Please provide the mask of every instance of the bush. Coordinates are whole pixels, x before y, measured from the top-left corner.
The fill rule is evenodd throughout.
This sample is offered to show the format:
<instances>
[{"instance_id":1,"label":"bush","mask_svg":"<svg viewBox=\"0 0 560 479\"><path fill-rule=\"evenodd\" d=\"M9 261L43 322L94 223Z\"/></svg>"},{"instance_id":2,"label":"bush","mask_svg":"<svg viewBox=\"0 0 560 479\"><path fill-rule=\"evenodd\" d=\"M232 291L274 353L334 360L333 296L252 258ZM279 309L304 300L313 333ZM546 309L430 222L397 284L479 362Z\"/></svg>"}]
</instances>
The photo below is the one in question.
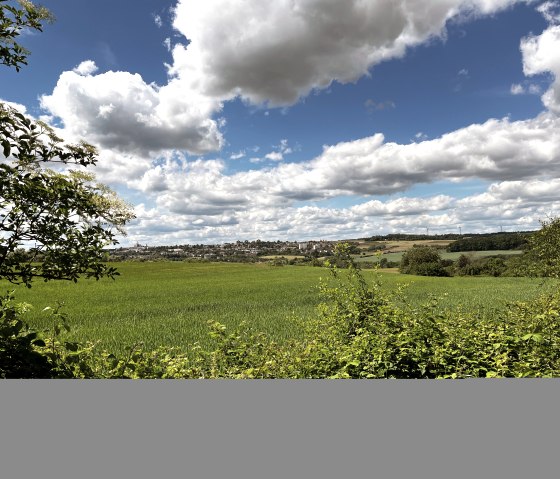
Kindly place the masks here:
<instances>
[{"instance_id":1,"label":"bush","mask_svg":"<svg viewBox=\"0 0 560 479\"><path fill-rule=\"evenodd\" d=\"M15 304L12 293L0 298L0 378L47 378L52 377L52 367L47 357L36 350L38 346L45 344L36 331L31 330L21 317L29 306L24 304Z\"/></svg>"},{"instance_id":2,"label":"bush","mask_svg":"<svg viewBox=\"0 0 560 479\"><path fill-rule=\"evenodd\" d=\"M437 249L425 246L416 246L415 246L403 254L400 265L400 272L404 274L412 274L424 276L448 276L445 266Z\"/></svg>"},{"instance_id":3,"label":"bush","mask_svg":"<svg viewBox=\"0 0 560 479\"><path fill-rule=\"evenodd\" d=\"M480 275L492 276L496 277L505 274L508 269L508 264L506 259L501 256L492 256L474 259L468 257L464 255L461 255L455 264L455 273L462 276L467 275L473 276Z\"/></svg>"}]
</instances>

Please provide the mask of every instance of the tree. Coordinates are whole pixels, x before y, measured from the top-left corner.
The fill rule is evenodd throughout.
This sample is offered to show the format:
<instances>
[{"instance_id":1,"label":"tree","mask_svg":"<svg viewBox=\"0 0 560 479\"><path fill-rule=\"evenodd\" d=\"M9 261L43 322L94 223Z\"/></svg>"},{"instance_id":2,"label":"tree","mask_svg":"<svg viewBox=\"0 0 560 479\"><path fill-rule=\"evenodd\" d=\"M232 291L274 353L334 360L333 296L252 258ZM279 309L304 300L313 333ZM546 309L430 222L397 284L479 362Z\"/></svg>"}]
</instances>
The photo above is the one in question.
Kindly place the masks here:
<instances>
[{"instance_id":1,"label":"tree","mask_svg":"<svg viewBox=\"0 0 560 479\"><path fill-rule=\"evenodd\" d=\"M529 237L528 244L528 254L530 261L528 265L531 274L540 276L560 278L560 217L556 217L541 222L541 229Z\"/></svg>"},{"instance_id":2,"label":"tree","mask_svg":"<svg viewBox=\"0 0 560 479\"><path fill-rule=\"evenodd\" d=\"M401 260L400 269L401 273L408 274L413 274L427 276L447 276L448 274L444 268L439 252L435 248L426 246L415 246L404 253Z\"/></svg>"},{"instance_id":3,"label":"tree","mask_svg":"<svg viewBox=\"0 0 560 479\"><path fill-rule=\"evenodd\" d=\"M52 21L54 18L48 9L38 6L27 0L18 0L19 7L15 5L7 0L0 0L0 63L10 67L15 67L16 71L19 71L22 65L27 65L27 57L30 52L15 41L16 37L18 37L25 28L42 31L42 23Z\"/></svg>"},{"instance_id":4,"label":"tree","mask_svg":"<svg viewBox=\"0 0 560 479\"><path fill-rule=\"evenodd\" d=\"M86 142L74 144L66 143L45 123L31 119L6 104L0 104L0 161L0 278L30 286L33 278L77 280L80 275L97 278L116 275L116 270L104 263L105 256L103 248L116 243L116 233L124 233L122 227L134 216L130 207L106 186L95 182L94 175L86 173L82 169L96 163L97 150ZM25 64L27 51L13 41L24 26L41 30L41 20L51 18L48 11L22 0L18 9L0 0L0 63L19 69L19 64ZM83 168L76 170L69 169L72 165ZM47 164L54 168L46 168Z\"/></svg>"}]
</instances>

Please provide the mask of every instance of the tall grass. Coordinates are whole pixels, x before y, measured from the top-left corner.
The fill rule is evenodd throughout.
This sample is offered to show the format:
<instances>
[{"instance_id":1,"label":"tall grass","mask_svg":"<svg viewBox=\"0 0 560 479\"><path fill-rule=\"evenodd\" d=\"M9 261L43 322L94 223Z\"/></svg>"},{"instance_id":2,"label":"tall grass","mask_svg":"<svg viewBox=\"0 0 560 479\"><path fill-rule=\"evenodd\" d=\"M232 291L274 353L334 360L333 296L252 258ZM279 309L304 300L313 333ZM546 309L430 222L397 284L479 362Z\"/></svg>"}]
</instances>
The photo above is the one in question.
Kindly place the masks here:
<instances>
[{"instance_id":1,"label":"tall grass","mask_svg":"<svg viewBox=\"0 0 560 479\"><path fill-rule=\"evenodd\" d=\"M163 346L174 346L182 348L198 340L202 346L209 346L207 321L216 320L232 328L244 320L256 330L265 332L278 341L300 336L303 331L303 321L315 314L315 308L320 301L318 289L319 277L328 278L328 271L323 268L296 266L277 267L261 264L157 262L153 263L121 263L117 265L121 275L115 280L82 280L76 284L68 282L35 283L31 289L15 288L17 300L31 303L34 307L28 318L31 325L40 329L49 327L50 317L41 311L45 306L52 306L61 300L72 327L71 336L74 340L100 341L103 348L115 352L122 352L126 346L142 341L147 349ZM476 277L434 278L389 274L380 274L382 282L387 289L395 288L399 283L409 283L405 293L408 303L421 304L432 294L442 297L440 308L455 308L461 305L468 309L504 307L507 300L529 300L553 283L541 287L541 281L524 278L498 278ZM14 289L10 284L1 282L0 291ZM370 279L376 273L365 270L364 275Z\"/></svg>"}]
</instances>

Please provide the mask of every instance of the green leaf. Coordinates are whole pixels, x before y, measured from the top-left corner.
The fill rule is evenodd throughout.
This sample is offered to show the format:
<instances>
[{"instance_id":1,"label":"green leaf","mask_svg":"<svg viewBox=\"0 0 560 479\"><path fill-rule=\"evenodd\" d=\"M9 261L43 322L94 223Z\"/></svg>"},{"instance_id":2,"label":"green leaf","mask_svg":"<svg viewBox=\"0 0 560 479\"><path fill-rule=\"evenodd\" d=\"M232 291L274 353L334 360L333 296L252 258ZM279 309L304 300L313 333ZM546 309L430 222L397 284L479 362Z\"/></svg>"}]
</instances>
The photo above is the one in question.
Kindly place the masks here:
<instances>
[{"instance_id":1,"label":"green leaf","mask_svg":"<svg viewBox=\"0 0 560 479\"><path fill-rule=\"evenodd\" d=\"M79 344L74 342L65 342L65 348L70 351L75 352L78 350L79 346Z\"/></svg>"},{"instance_id":2,"label":"green leaf","mask_svg":"<svg viewBox=\"0 0 560 479\"><path fill-rule=\"evenodd\" d=\"M3 152L4 155L7 159L10 155L11 149L11 146L8 140L2 140Z\"/></svg>"}]
</instances>

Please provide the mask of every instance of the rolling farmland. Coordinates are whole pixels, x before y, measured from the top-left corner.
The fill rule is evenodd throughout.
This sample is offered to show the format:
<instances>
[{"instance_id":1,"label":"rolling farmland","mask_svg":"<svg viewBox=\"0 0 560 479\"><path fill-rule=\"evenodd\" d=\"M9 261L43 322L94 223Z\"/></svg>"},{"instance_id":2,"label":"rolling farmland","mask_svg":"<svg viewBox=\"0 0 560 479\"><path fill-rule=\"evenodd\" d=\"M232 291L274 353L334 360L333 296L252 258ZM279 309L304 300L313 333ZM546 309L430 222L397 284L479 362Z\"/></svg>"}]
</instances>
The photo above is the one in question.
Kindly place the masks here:
<instances>
[{"instance_id":1,"label":"rolling farmland","mask_svg":"<svg viewBox=\"0 0 560 479\"><path fill-rule=\"evenodd\" d=\"M35 283L31 289L15 288L18 301L31 303L34 307L28 317L31 325L40 329L49 327L51 319L41 309L62 300L72 329L71 338L78 340L100 341L103 347L112 351L122 351L125 346L142 341L148 349L162 345L183 347L198 340L203 346L209 343L207 320L217 320L231 327L245 320L256 330L266 332L279 341L302 334L302 322L316 314L316 307L320 300L318 289L319 278L329 278L328 269L303 266L276 267L264 264L198 263L176 262L132 262L117 264L121 276L114 281L106 279L100 281L82 280L76 284L69 282ZM462 307L474 310L504 307L506 301L527 300L551 286L551 281L542 286L542 280L522 278L462 277L438 278L379 273L385 288L394 289L398 284L409 283L405 291L407 303L416 306L427 300L430 293L442 298L440 308ZM363 271L367 278L373 278L375 271ZM2 286L5 291L14 288L5 281Z\"/></svg>"}]
</instances>

